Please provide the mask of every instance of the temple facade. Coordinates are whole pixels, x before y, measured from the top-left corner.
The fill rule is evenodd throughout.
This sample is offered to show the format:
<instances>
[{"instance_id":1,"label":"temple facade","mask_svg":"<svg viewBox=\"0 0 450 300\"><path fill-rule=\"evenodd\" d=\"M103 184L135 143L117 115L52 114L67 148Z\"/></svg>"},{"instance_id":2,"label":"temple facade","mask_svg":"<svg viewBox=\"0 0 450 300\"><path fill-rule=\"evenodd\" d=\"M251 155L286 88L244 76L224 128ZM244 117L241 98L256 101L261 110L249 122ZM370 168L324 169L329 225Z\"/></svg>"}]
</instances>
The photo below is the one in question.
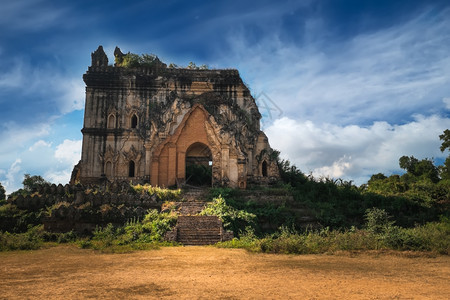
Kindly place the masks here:
<instances>
[{"instance_id":1,"label":"temple facade","mask_svg":"<svg viewBox=\"0 0 450 300\"><path fill-rule=\"evenodd\" d=\"M115 65L108 65L108 58L101 45L92 55L92 63L83 77L86 87L86 96L81 160L74 170L73 179L83 183L100 183L106 181L130 181L164 187L195 185L224 186L246 188L247 184L267 184L278 180L277 152L272 150L265 135L260 129L261 116L254 99L240 77L239 72L233 69L215 70L192 68L170 68L156 57L147 65L123 66L120 62L128 58L117 47L115 53Z\"/></svg>"}]
</instances>

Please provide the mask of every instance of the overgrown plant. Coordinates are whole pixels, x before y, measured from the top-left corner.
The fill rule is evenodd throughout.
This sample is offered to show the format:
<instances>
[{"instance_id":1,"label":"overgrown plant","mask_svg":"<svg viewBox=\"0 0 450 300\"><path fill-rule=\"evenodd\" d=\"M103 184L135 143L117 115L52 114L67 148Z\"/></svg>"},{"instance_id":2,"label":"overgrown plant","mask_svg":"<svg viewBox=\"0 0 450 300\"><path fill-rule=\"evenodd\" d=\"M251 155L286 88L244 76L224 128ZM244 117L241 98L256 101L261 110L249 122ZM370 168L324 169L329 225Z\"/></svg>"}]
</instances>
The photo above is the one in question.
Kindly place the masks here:
<instances>
[{"instance_id":1,"label":"overgrown plant","mask_svg":"<svg viewBox=\"0 0 450 300\"><path fill-rule=\"evenodd\" d=\"M216 246L227 248L243 248L255 252L294 254L305 254L334 253L338 251L348 251L389 250L428 251L446 255L450 255L450 223L449 219L444 219L439 222L430 223L412 228L403 228L396 226L386 227L384 231L379 233L365 229L352 228L348 230L331 230L328 228L312 231L306 231L302 233L296 231L291 228L283 227L276 233L260 238L243 236L239 239L220 243Z\"/></svg>"},{"instance_id":2,"label":"overgrown plant","mask_svg":"<svg viewBox=\"0 0 450 300\"><path fill-rule=\"evenodd\" d=\"M160 213L156 210L149 210L143 220L131 219L123 226L115 226L111 223L104 227L97 227L91 239L86 239L79 242L80 247L85 248L91 248L99 250L117 252L140 249L152 249L156 248L160 245L169 245L170 243L164 242L164 235L174 227L176 223L177 215L173 213Z\"/></svg>"},{"instance_id":3,"label":"overgrown plant","mask_svg":"<svg viewBox=\"0 0 450 300\"><path fill-rule=\"evenodd\" d=\"M217 216L223 222L224 228L228 229L233 231L235 235L239 234L240 230L250 225L254 225L256 215L247 212L243 210L238 210L233 207L228 205L223 197L220 194L218 197L214 198L212 202L208 203L206 207L200 212L200 215L213 216Z\"/></svg>"},{"instance_id":4,"label":"overgrown plant","mask_svg":"<svg viewBox=\"0 0 450 300\"><path fill-rule=\"evenodd\" d=\"M366 227L368 231L377 234L384 233L390 230L395 222L392 219L384 209L381 209L374 207L375 208L367 209L365 214L366 222Z\"/></svg>"},{"instance_id":5,"label":"overgrown plant","mask_svg":"<svg viewBox=\"0 0 450 300\"><path fill-rule=\"evenodd\" d=\"M137 184L139 185L131 185L132 189L137 193L147 193L150 195L155 195L162 201L175 201L180 199L181 195L181 190L179 189L172 190L172 189L161 188L157 186L152 186L148 184L143 185Z\"/></svg>"}]
</instances>

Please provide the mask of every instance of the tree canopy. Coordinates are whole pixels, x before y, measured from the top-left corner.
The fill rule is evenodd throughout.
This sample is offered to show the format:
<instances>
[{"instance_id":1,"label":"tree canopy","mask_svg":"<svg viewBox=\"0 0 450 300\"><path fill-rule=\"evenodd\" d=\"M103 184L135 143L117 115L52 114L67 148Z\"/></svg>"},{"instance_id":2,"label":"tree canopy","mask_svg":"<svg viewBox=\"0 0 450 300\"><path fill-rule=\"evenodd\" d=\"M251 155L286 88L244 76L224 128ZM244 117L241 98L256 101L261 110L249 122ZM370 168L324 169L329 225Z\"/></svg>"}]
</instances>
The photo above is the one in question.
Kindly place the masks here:
<instances>
[{"instance_id":1,"label":"tree canopy","mask_svg":"<svg viewBox=\"0 0 450 300\"><path fill-rule=\"evenodd\" d=\"M35 190L44 184L48 184L49 182L47 181L42 177L38 175L29 176L31 175L29 174L25 174L24 177L24 179L22 183L24 187L24 190L28 192L31 192Z\"/></svg>"},{"instance_id":2,"label":"tree canopy","mask_svg":"<svg viewBox=\"0 0 450 300\"><path fill-rule=\"evenodd\" d=\"M443 134L439 135L440 140L442 140L443 141L440 147L440 149L443 153L446 149L450 150L450 131L449 129L445 129L447 130L444 130Z\"/></svg>"},{"instance_id":3,"label":"tree canopy","mask_svg":"<svg viewBox=\"0 0 450 300\"><path fill-rule=\"evenodd\" d=\"M409 156L402 156L399 160L399 166L407 171L407 174L417 177L427 178L431 180L432 182L437 183L439 180L439 174L438 167L435 166L432 160L426 158L419 161L419 160L413 156L407 157Z\"/></svg>"},{"instance_id":4,"label":"tree canopy","mask_svg":"<svg viewBox=\"0 0 450 300\"><path fill-rule=\"evenodd\" d=\"M6 191L0 182L0 201L5 200L6 196Z\"/></svg>"}]
</instances>

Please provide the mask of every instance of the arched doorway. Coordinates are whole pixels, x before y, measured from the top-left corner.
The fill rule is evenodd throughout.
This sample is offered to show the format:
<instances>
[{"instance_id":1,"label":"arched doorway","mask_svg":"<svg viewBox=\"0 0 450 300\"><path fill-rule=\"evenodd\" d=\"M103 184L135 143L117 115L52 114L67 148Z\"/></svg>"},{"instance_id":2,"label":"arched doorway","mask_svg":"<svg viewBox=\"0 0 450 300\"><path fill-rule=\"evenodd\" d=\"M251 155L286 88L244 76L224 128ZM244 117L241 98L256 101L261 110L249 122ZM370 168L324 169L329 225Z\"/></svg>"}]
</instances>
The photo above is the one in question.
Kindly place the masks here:
<instances>
[{"instance_id":1,"label":"arched doorway","mask_svg":"<svg viewBox=\"0 0 450 300\"><path fill-rule=\"evenodd\" d=\"M202 143L197 142L193 144L187 149L186 154L186 173L185 171L186 184L190 185L199 186L211 186L212 180L212 156L211 151L208 146Z\"/></svg>"},{"instance_id":2,"label":"arched doorway","mask_svg":"<svg viewBox=\"0 0 450 300\"><path fill-rule=\"evenodd\" d=\"M135 165L134 161L130 160L132 161L129 161L129 177L135 177Z\"/></svg>"},{"instance_id":3,"label":"arched doorway","mask_svg":"<svg viewBox=\"0 0 450 300\"><path fill-rule=\"evenodd\" d=\"M263 177L267 177L267 162L265 161L263 161L262 166L262 175Z\"/></svg>"}]
</instances>

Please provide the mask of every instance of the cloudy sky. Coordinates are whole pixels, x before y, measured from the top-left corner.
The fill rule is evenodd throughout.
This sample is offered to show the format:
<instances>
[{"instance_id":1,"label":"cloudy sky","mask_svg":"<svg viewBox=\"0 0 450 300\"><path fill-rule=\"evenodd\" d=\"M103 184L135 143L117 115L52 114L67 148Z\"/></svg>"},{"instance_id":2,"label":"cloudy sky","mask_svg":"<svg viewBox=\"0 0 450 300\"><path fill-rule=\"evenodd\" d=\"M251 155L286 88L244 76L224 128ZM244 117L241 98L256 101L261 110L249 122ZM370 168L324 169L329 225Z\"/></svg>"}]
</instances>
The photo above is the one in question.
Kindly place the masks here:
<instances>
[{"instance_id":1,"label":"cloudy sky","mask_svg":"<svg viewBox=\"0 0 450 300\"><path fill-rule=\"evenodd\" d=\"M84 105L84 83L81 77L90 64L90 55L99 45L103 45L112 63L116 44L125 52L157 54L163 62L186 65L191 61L214 68L237 68L257 100L264 118L262 124L272 146L304 172L320 176L338 177L364 184L373 173L399 174L398 157L411 154L419 158L434 158L437 163L442 163L444 156L439 150L440 141L438 135L450 126L450 5L448 1L379 0L375 1L342 0L254 1L94 1L0 0L0 128L0 181L9 193L21 187L23 174L41 175L53 183L67 183L73 166L80 158Z\"/></svg>"}]
</instances>

